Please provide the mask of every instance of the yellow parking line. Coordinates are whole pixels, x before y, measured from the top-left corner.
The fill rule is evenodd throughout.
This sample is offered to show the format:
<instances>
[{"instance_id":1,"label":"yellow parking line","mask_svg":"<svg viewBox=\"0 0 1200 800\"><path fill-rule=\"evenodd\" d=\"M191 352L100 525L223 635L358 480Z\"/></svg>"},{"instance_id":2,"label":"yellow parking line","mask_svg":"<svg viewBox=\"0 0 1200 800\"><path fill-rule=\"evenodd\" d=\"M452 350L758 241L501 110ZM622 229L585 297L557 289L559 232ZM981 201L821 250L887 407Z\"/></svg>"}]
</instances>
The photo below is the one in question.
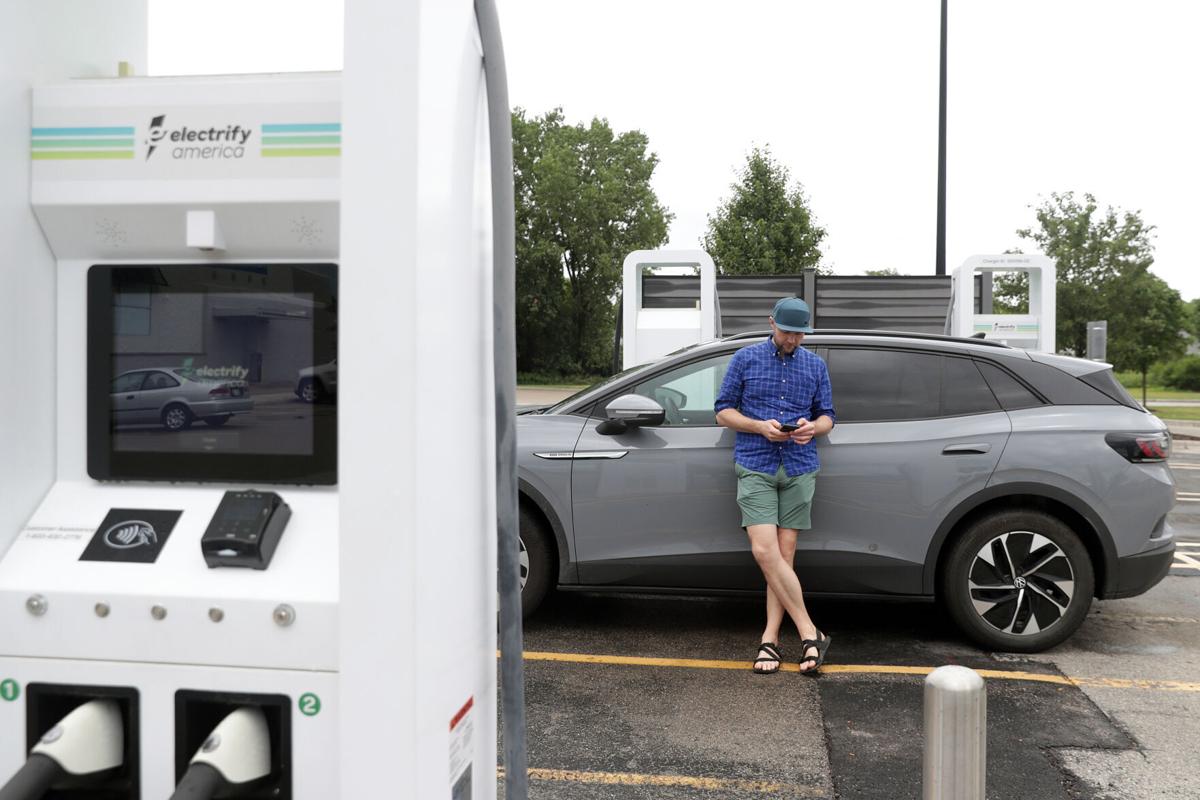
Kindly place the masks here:
<instances>
[{"instance_id":1,"label":"yellow parking line","mask_svg":"<svg viewBox=\"0 0 1200 800\"><path fill-rule=\"evenodd\" d=\"M531 651L525 651L524 660L624 666L647 666L659 668L688 668L750 671L746 661L662 658ZM1200 682L1125 679L1094 677L1075 677L1010 670L981 670L976 670L983 678L1044 683L1080 687L1124 688L1165 691L1200 692ZM822 675L928 675L935 668L925 666L828 664L821 668ZM800 672L797 663L782 663L781 671Z\"/></svg>"},{"instance_id":2,"label":"yellow parking line","mask_svg":"<svg viewBox=\"0 0 1200 800\"><path fill-rule=\"evenodd\" d=\"M530 768L528 772L529 779L590 784L671 787L682 787L716 791L731 791L763 793L775 797L807 797L816 796L823 793L820 788L769 781L741 779L725 779L677 775L629 773ZM505 769L497 768L497 776L502 779L505 775Z\"/></svg>"}]
</instances>

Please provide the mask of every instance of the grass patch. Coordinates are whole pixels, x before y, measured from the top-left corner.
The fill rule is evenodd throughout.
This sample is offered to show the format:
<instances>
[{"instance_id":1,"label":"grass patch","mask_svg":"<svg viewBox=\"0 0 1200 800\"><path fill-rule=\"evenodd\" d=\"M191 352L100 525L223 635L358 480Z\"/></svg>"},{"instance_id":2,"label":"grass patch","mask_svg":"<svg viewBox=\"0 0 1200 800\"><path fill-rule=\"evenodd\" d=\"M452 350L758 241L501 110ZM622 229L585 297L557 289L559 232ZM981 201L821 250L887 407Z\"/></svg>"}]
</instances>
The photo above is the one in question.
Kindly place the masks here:
<instances>
[{"instance_id":1,"label":"grass patch","mask_svg":"<svg viewBox=\"0 0 1200 800\"><path fill-rule=\"evenodd\" d=\"M593 384L607 376L599 375L550 373L534 372L517 372L517 384L521 386L560 389L579 389Z\"/></svg>"},{"instance_id":2,"label":"grass patch","mask_svg":"<svg viewBox=\"0 0 1200 800\"><path fill-rule=\"evenodd\" d=\"M1153 383L1148 381L1146 389L1146 396L1152 403L1154 399L1171 400L1193 400L1200 401L1200 392L1190 391L1171 388ZM1136 399L1141 400L1141 374L1134 372L1114 372L1115 377Z\"/></svg>"},{"instance_id":3,"label":"grass patch","mask_svg":"<svg viewBox=\"0 0 1200 800\"><path fill-rule=\"evenodd\" d=\"M1151 412L1160 418L1164 420L1200 421L1200 407L1157 407L1150 405L1148 407Z\"/></svg>"}]
</instances>

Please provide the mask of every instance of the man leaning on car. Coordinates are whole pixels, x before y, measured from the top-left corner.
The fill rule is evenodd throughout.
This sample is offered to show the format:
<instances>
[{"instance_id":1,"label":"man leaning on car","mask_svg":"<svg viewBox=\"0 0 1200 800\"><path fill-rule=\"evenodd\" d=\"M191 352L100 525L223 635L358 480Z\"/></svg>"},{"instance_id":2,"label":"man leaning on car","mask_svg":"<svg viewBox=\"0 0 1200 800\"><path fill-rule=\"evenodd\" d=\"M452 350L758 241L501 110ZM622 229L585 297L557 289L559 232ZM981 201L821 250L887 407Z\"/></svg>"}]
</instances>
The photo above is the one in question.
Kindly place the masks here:
<instances>
[{"instance_id":1,"label":"man leaning on car","mask_svg":"<svg viewBox=\"0 0 1200 800\"><path fill-rule=\"evenodd\" d=\"M820 357L800 347L806 333L812 332L810 308L802 299L789 297L778 300L770 317L772 336L764 342L741 349L732 357L715 404L719 424L737 431L734 458L738 483L737 499L754 556L767 582L767 622L752 670L760 675L778 672L783 657L778 644L784 610L793 618L801 638L800 672L815 672L823 665L830 638L818 630L806 610L801 586L793 565L798 531L811 528L811 506L819 464L814 437L829 433L835 420L828 370Z\"/></svg>"}]
</instances>

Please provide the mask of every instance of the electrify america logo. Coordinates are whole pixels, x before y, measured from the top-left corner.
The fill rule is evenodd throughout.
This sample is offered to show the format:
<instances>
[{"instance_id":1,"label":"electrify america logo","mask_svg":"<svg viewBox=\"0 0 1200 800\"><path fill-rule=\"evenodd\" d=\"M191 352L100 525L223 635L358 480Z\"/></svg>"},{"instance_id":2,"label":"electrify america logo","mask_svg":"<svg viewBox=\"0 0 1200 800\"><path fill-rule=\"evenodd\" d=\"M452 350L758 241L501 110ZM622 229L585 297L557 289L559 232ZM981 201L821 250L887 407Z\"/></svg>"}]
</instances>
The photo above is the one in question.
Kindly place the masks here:
<instances>
[{"instance_id":1,"label":"electrify america logo","mask_svg":"<svg viewBox=\"0 0 1200 800\"><path fill-rule=\"evenodd\" d=\"M252 128L239 125L227 125L220 127L197 128L185 125L173 128L166 126L166 114L152 117L148 130L147 145L147 162L160 148L171 160L196 160L203 161L240 159L244 157L247 143L253 132Z\"/></svg>"}]
</instances>

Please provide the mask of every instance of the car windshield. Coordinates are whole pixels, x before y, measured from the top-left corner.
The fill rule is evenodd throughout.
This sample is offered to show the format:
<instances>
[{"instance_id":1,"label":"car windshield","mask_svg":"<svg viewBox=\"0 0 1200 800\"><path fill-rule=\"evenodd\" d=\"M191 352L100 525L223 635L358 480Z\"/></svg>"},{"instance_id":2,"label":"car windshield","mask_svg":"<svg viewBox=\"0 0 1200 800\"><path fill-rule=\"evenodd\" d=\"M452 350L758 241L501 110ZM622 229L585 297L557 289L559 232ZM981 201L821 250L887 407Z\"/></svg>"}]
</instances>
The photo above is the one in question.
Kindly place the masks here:
<instances>
[{"instance_id":1,"label":"car windshield","mask_svg":"<svg viewBox=\"0 0 1200 800\"><path fill-rule=\"evenodd\" d=\"M576 400L594 390L611 384L625 377L658 364L665 359L665 357L628 368L593 384L573 394L546 410L547 414L558 413Z\"/></svg>"}]
</instances>

